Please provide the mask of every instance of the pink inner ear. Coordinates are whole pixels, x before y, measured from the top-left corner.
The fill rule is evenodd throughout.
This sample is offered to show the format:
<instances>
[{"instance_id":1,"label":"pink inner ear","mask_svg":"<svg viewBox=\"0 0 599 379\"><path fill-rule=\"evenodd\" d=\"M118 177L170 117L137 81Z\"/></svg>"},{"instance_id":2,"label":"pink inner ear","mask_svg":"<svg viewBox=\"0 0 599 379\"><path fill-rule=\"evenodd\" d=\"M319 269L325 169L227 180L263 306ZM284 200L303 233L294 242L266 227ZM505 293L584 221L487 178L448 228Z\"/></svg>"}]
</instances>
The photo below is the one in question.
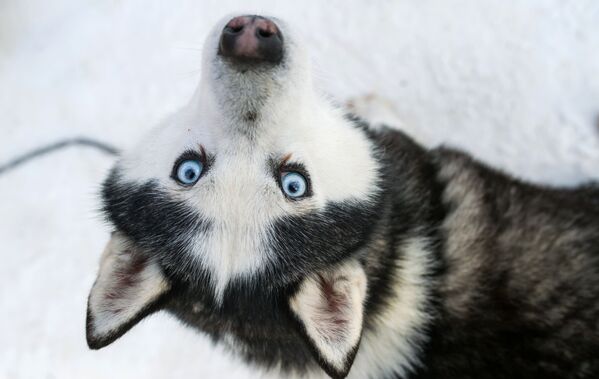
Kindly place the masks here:
<instances>
[{"instance_id":1,"label":"pink inner ear","mask_svg":"<svg viewBox=\"0 0 599 379\"><path fill-rule=\"evenodd\" d=\"M157 309L158 302L170 289L170 285L164 276L159 266L140 252L135 250L126 238L115 232L103 254L98 275L90 293L88 300L87 329L87 340L90 347L96 349L106 346L128 330L142 318Z\"/></svg>"},{"instance_id":2,"label":"pink inner ear","mask_svg":"<svg viewBox=\"0 0 599 379\"><path fill-rule=\"evenodd\" d=\"M139 284L140 276L147 263L147 259L137 254L131 254L128 250L127 252L129 261L127 265L120 266L115 269L113 278L113 282L106 291L103 296L106 301L106 308L111 310L114 313L121 313L124 309L121 305L117 305L120 299L127 295L127 291Z\"/></svg>"},{"instance_id":3,"label":"pink inner ear","mask_svg":"<svg viewBox=\"0 0 599 379\"><path fill-rule=\"evenodd\" d=\"M349 302L348 294L343 291L338 291L335 287L335 280L341 281L347 279L343 277L339 277L329 280L320 275L318 275L322 297L324 301L321 305L322 308L318 318L317 324L321 325L318 329L332 341L340 341L345 338L346 328L350 321L351 313L351 309Z\"/></svg>"},{"instance_id":4,"label":"pink inner ear","mask_svg":"<svg viewBox=\"0 0 599 379\"><path fill-rule=\"evenodd\" d=\"M306 278L302 283L297 293L290 301L290 306L303 325L308 341L312 344L322 368L332 377L345 377L349 371L353 362L361 336L363 316L363 302L365 298L367 281L362 267L356 261L351 261L330 271Z\"/></svg>"},{"instance_id":5,"label":"pink inner ear","mask_svg":"<svg viewBox=\"0 0 599 379\"><path fill-rule=\"evenodd\" d=\"M334 291L334 281L327 281L323 276L319 275L319 279L322 292L328 306L329 313L330 312L336 313L342 309L344 302L348 302L346 296L342 293ZM343 278L336 278L339 280L343 280Z\"/></svg>"},{"instance_id":6,"label":"pink inner ear","mask_svg":"<svg viewBox=\"0 0 599 379\"><path fill-rule=\"evenodd\" d=\"M137 282L142 271L145 267L147 263L147 259L143 257L139 254L129 254L129 260L130 258L129 264L122 267L115 271L115 278L117 287L123 288L134 286Z\"/></svg>"}]
</instances>

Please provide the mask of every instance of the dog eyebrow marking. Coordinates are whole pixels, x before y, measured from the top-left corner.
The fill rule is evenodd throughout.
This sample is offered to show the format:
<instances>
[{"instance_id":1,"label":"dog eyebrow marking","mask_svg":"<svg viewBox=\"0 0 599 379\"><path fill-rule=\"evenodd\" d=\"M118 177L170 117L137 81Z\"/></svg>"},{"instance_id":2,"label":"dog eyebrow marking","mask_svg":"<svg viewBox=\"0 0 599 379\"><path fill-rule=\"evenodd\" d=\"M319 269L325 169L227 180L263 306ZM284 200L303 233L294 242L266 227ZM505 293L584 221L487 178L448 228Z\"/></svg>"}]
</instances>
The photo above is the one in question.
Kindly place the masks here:
<instances>
[{"instance_id":1,"label":"dog eyebrow marking","mask_svg":"<svg viewBox=\"0 0 599 379\"><path fill-rule=\"evenodd\" d=\"M198 144L201 156L202 156L202 158L206 159L207 156L206 153L204 146L202 144Z\"/></svg>"},{"instance_id":2,"label":"dog eyebrow marking","mask_svg":"<svg viewBox=\"0 0 599 379\"><path fill-rule=\"evenodd\" d=\"M282 159L280 165L280 167L284 167L291 158L292 157L292 153L287 153Z\"/></svg>"}]
</instances>

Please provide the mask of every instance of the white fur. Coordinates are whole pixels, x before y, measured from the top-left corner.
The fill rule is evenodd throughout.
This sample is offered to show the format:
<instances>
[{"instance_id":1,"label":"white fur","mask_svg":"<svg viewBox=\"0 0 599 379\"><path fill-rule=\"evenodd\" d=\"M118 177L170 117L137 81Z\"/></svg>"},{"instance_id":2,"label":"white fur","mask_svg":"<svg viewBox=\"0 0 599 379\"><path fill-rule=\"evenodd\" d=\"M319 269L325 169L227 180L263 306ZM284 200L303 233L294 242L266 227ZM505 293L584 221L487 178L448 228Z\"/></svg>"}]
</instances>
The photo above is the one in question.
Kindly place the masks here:
<instances>
[{"instance_id":1,"label":"white fur","mask_svg":"<svg viewBox=\"0 0 599 379\"><path fill-rule=\"evenodd\" d=\"M241 74L228 68L216 54L218 38L224 22L216 27L205 44L202 78L199 88L188 106L168 119L132 151L124 156L120 164L125 180L141 183L154 178L175 197L182 199L215 224L210 233L194 237L194 258L210 269L215 279L215 292L219 298L230 279L260 271L272 253L263 248L268 228L277 218L286 215L296 215L320 209L328 202L367 198L376 186L378 169L371 144L363 134L345 121L340 111L329 104L312 86L309 61L292 32L279 22L285 36L285 47L289 63L284 68L258 73ZM279 159L291 153L290 162L300 162L306 166L311 178L313 197L292 203L283 196L268 164L273 156ZM193 188L183 189L169 177L175 160L186 150L198 150L200 145L216 159L206 175ZM259 108L260 119L254 126L243 122L243 113L255 106ZM255 139L247 138L247 131L254 128ZM254 98L264 98L257 106Z\"/></svg>"},{"instance_id":2,"label":"white fur","mask_svg":"<svg viewBox=\"0 0 599 379\"><path fill-rule=\"evenodd\" d=\"M89 305L93 323L91 329L95 337L105 336L116 330L134 317L149 304L155 300L168 289L169 285L156 263L148 262L132 281L134 284L130 286L119 286L115 279L120 271L126 270L132 259L127 242L116 233L108 243L101 259L99 274L90 294ZM106 295L110 293L117 295L108 299Z\"/></svg>"},{"instance_id":3,"label":"white fur","mask_svg":"<svg viewBox=\"0 0 599 379\"><path fill-rule=\"evenodd\" d=\"M433 260L426 240L415 238L408 241L400 248L402 252L402 261L396 262L395 275L396 281L393 285L394 297L388 300L390 307L377 318L374 330L364 332L358 352L348 378L356 379L385 377L394 373L402 377L406 377L410 371L419 365L420 349L426 341L427 336L422 331L431 320L431 314L426 311L430 296L430 292L433 285L426 276L432 270Z\"/></svg>"}]
</instances>

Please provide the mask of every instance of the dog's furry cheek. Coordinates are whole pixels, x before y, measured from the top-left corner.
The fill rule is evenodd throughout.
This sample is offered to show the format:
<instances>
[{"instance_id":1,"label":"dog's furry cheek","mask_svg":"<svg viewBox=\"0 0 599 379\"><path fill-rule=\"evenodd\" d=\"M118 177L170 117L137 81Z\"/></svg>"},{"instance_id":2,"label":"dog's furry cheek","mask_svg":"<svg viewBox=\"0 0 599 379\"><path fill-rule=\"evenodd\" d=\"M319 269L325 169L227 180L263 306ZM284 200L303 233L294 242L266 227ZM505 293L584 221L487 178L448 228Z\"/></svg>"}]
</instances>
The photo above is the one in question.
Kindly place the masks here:
<instances>
[{"instance_id":1,"label":"dog's furry cheek","mask_svg":"<svg viewBox=\"0 0 599 379\"><path fill-rule=\"evenodd\" d=\"M170 287L159 266L140 253L126 238L118 233L114 233L101 258L99 273L88 298L87 321L87 341L90 348L99 349L111 343L121 336L143 318L157 310L169 291Z\"/></svg>"},{"instance_id":2,"label":"dog's furry cheek","mask_svg":"<svg viewBox=\"0 0 599 379\"><path fill-rule=\"evenodd\" d=\"M298 291L290 300L290 309L300 323L303 334L315 354L317 360L323 369L333 378L343 378L347 376L352 365L361 339L363 319L363 308L367 287L367 281L364 271L358 262L350 261L330 272L326 272L304 279Z\"/></svg>"}]
</instances>

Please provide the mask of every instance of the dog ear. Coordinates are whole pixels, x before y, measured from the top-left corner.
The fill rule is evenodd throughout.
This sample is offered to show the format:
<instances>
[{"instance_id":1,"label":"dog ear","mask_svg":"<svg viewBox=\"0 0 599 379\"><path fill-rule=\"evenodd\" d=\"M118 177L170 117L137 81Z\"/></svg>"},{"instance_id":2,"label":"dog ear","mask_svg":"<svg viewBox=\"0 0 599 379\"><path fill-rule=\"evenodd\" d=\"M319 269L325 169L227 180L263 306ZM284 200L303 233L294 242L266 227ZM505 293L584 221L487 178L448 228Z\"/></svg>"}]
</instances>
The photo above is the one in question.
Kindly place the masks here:
<instances>
[{"instance_id":1,"label":"dog ear","mask_svg":"<svg viewBox=\"0 0 599 379\"><path fill-rule=\"evenodd\" d=\"M147 258L124 237L118 233L114 233L106 247L101 259L99 272L88 299L86 334L89 347L93 349L99 349L111 343L126 332L144 317L159 309L161 303L169 291L170 287L159 266Z\"/></svg>"},{"instance_id":2,"label":"dog ear","mask_svg":"<svg viewBox=\"0 0 599 379\"><path fill-rule=\"evenodd\" d=\"M319 363L329 376L336 378L345 378L348 374L351 367L361 339L365 296L366 298L367 281L364 271L358 262L351 262L343 265L330 272L321 273L312 277L307 278L301 283L297 292L290 300L290 307L292 312L301 324L301 328Z\"/></svg>"}]
</instances>

